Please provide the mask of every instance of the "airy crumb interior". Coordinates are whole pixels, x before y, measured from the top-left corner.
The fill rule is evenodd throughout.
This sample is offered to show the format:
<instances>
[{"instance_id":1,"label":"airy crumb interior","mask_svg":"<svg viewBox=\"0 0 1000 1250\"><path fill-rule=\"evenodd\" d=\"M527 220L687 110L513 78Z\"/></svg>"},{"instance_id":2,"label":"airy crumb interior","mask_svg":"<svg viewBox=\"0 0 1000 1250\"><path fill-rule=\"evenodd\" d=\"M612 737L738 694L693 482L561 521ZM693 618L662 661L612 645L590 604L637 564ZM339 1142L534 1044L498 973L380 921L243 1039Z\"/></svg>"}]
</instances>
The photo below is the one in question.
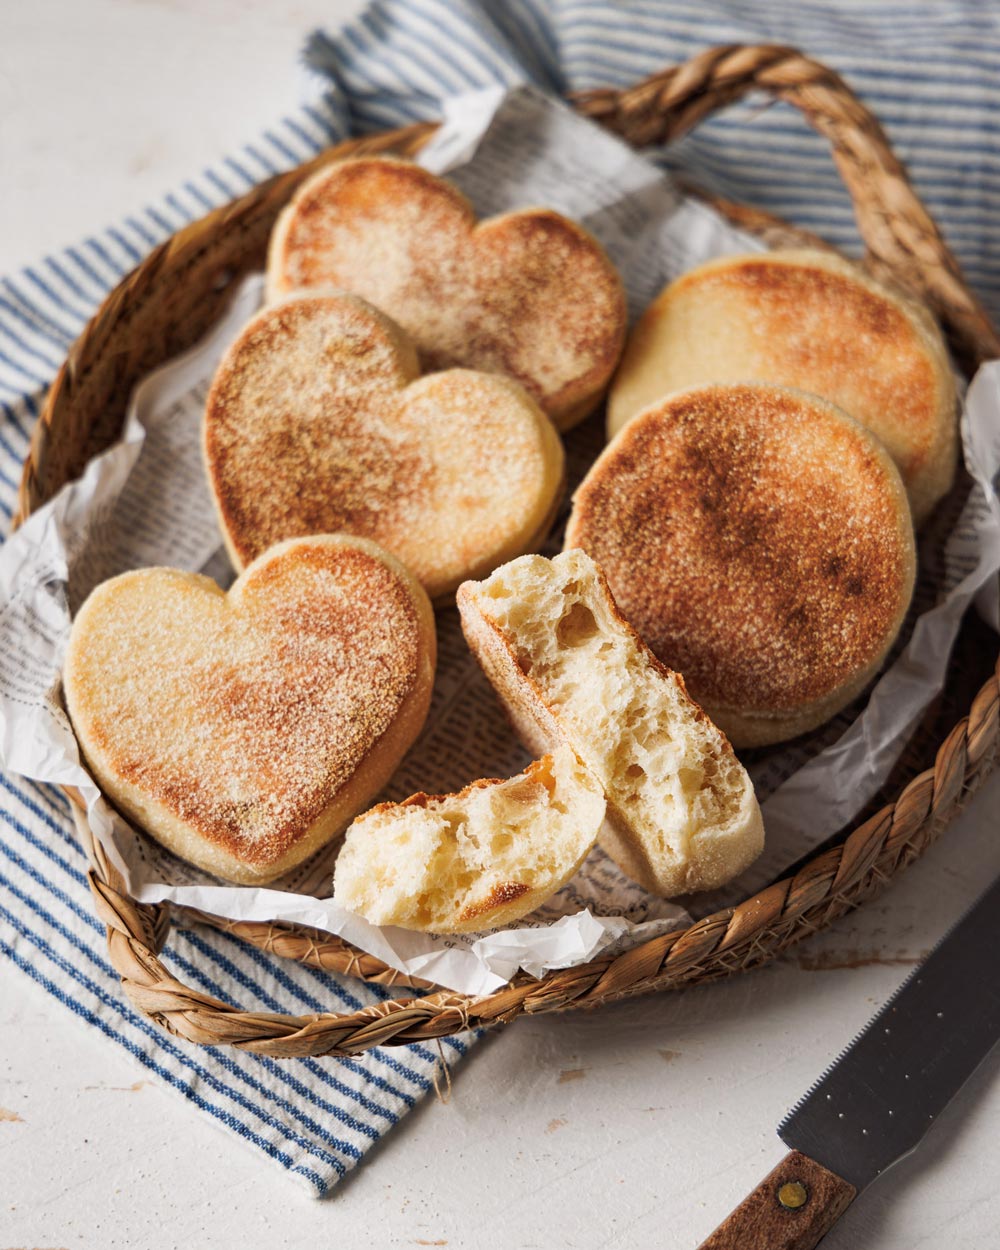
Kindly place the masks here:
<instances>
[{"instance_id":1,"label":"airy crumb interior","mask_svg":"<svg viewBox=\"0 0 1000 1250\"><path fill-rule=\"evenodd\" d=\"M527 556L498 570L481 586L479 608L514 643L517 663L553 710L567 738L605 787L610 812L642 831L645 848L665 872L690 858L693 838L723 836L730 824L743 818L750 782L724 736L688 697L677 677L662 670L616 617L591 560L581 551L569 551L551 560Z\"/></svg>"},{"instance_id":2,"label":"airy crumb interior","mask_svg":"<svg viewBox=\"0 0 1000 1250\"><path fill-rule=\"evenodd\" d=\"M567 747L530 765L526 772L506 781L479 781L458 794L443 796L416 795L400 804L383 804L358 818L349 830L336 869L335 892L338 902L376 924L392 924L419 930L446 932L481 929L532 910L571 876L594 843L605 809L600 786Z\"/></svg>"}]
</instances>

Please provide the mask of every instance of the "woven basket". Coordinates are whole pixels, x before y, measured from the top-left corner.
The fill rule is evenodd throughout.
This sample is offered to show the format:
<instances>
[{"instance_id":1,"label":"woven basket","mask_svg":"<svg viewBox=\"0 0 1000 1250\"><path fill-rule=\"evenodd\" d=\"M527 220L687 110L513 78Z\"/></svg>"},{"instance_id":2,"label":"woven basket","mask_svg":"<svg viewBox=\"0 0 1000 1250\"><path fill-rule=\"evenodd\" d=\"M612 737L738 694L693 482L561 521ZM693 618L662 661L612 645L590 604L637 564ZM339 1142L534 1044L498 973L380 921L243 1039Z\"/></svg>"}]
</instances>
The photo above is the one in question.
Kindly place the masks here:
<instances>
[{"instance_id":1,"label":"woven basket","mask_svg":"<svg viewBox=\"0 0 1000 1250\"><path fill-rule=\"evenodd\" d=\"M423 1041L472 1027L509 1022L523 1012L548 1012L708 981L761 964L874 894L931 842L996 762L998 750L998 665L996 639L970 616L956 648L945 697L929 712L883 795L864 821L753 898L621 954L535 979L520 975L498 992L477 999L451 992L406 997L347 1015L276 1015L245 1012L176 981L157 957L168 929L168 907L134 904L119 877L78 819L91 861L89 878L99 914L107 924L110 956L133 1003L161 1026L191 1041L208 1045L229 1044L275 1056L349 1055L372 1047ZM713 49L624 91L598 90L573 97L574 107L639 147L673 141L717 109L757 88L797 106L826 139L852 197L870 269L921 299L941 324L963 369L1000 355L1000 341L875 121L837 74L788 47L730 46ZM187 227L155 250L110 294L78 340L52 387L32 441L19 495L21 519L43 504L119 436L131 389L147 372L196 343L222 312L234 280L263 265L269 232L278 212L303 180L330 158L384 151L413 156L436 129L429 122L372 138L348 141ZM320 967L390 984L410 984L379 961L328 935L283 924L213 922L261 947ZM774 245L803 241L803 234L755 210L714 201L730 219Z\"/></svg>"}]
</instances>

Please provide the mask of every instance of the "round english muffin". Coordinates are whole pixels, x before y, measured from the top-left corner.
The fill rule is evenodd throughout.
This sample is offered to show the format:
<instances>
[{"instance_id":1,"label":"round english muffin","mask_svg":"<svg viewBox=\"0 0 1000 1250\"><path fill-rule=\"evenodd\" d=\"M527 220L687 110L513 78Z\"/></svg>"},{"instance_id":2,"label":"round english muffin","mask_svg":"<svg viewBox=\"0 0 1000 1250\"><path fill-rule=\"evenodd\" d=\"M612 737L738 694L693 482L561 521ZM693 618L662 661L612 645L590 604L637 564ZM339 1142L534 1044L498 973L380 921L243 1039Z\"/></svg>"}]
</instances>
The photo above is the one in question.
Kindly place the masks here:
<instances>
[{"instance_id":1,"label":"round english muffin","mask_svg":"<svg viewBox=\"0 0 1000 1250\"><path fill-rule=\"evenodd\" d=\"M667 394L706 383L765 382L802 389L835 403L876 435L893 457L906 486L915 523L920 525L951 486L956 465L958 441L956 389L945 346L937 326L923 309L876 282L851 262L833 253L805 249L723 258L698 267L668 286L645 312L633 330L611 390L608 413L609 437L617 433L633 416Z\"/></svg>"},{"instance_id":2,"label":"round english muffin","mask_svg":"<svg viewBox=\"0 0 1000 1250\"><path fill-rule=\"evenodd\" d=\"M602 567L621 611L659 659L683 675L689 691L738 747L780 742L816 727L851 701L874 675L899 631L911 597L915 572L914 536L905 489L888 452L859 423L823 399L793 389L748 384L696 388L667 397L634 418L602 453L575 494L565 547L585 549Z\"/></svg>"}]
</instances>

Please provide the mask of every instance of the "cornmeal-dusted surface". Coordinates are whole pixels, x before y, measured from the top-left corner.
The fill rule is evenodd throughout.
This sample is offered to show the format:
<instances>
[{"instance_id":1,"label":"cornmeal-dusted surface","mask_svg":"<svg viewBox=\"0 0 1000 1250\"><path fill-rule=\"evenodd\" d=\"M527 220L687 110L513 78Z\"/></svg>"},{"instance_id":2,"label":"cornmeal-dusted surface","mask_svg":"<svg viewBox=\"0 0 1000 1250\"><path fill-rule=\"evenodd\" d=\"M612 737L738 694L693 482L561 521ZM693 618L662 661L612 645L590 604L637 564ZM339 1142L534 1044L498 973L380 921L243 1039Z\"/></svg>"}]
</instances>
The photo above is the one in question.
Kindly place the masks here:
<instances>
[{"instance_id":1,"label":"cornmeal-dusted surface","mask_svg":"<svg viewBox=\"0 0 1000 1250\"><path fill-rule=\"evenodd\" d=\"M316 292L293 297L256 315L230 349L218 370L206 403L204 443L208 473L230 554L239 568L278 541L303 534L347 532L372 539L401 558L435 599L447 596L465 577L482 575L504 560L542 542L558 507L564 471L563 447L552 423L517 383L497 375L457 369L419 378L416 354L406 335L380 312L350 294Z\"/></svg>"},{"instance_id":2,"label":"cornmeal-dusted surface","mask_svg":"<svg viewBox=\"0 0 1000 1250\"><path fill-rule=\"evenodd\" d=\"M916 524L920 524L949 489L955 470L958 444L957 405L954 380L942 336L925 310L882 286L838 254L814 250L792 250L714 260L683 275L663 291L635 325L610 393L608 434L615 435L631 417L672 392L710 383L766 382L802 389L830 400L872 431L887 448L904 478Z\"/></svg>"},{"instance_id":3,"label":"cornmeal-dusted surface","mask_svg":"<svg viewBox=\"0 0 1000 1250\"><path fill-rule=\"evenodd\" d=\"M532 209L503 214L477 224L472 208L457 189L416 165L386 158L362 158L333 164L305 183L280 217L272 237L268 262L268 292L271 300L296 289L333 286L357 293L397 321L414 338L425 370L438 370L460 365L516 377L562 430L582 419L598 402L622 351L627 317L620 277L596 240L578 225L550 210Z\"/></svg>"},{"instance_id":4,"label":"cornmeal-dusted surface","mask_svg":"<svg viewBox=\"0 0 1000 1250\"><path fill-rule=\"evenodd\" d=\"M632 420L602 454L576 492L565 544L587 550L604 570L622 612L662 661L683 674L692 694L739 746L780 741L820 724L852 699L872 676L898 632L910 600L915 572L914 540L906 496L898 473L882 446L854 420L819 398L783 388L745 385L696 388L665 399Z\"/></svg>"},{"instance_id":5,"label":"cornmeal-dusted surface","mask_svg":"<svg viewBox=\"0 0 1000 1250\"><path fill-rule=\"evenodd\" d=\"M335 898L373 923L439 933L475 932L511 923L535 910L573 876L594 844L606 810L601 785L568 747L563 747L533 763L522 774L506 780L479 780L455 794L438 796L417 793L401 803L383 803L360 816L349 829L335 868Z\"/></svg>"},{"instance_id":6,"label":"cornmeal-dusted surface","mask_svg":"<svg viewBox=\"0 0 1000 1250\"><path fill-rule=\"evenodd\" d=\"M601 845L628 875L652 892L668 896L720 886L747 867L763 848L763 825L752 785L726 737L688 696L683 679L658 661L620 614L602 572L585 552L573 549L555 557L524 556L503 567L482 583L464 583L457 596L466 638L529 750L542 751L566 742L602 783L608 805L607 820L600 834Z\"/></svg>"},{"instance_id":7,"label":"cornmeal-dusted surface","mask_svg":"<svg viewBox=\"0 0 1000 1250\"><path fill-rule=\"evenodd\" d=\"M435 654L434 619L426 594L399 563L365 540L324 537L283 543L253 564L226 595L208 578L168 569L134 570L101 585L90 596L75 619L64 671L66 703L88 765L104 790L121 809L169 849L209 871L239 882L267 882L301 861L339 831L382 786L424 723L433 681Z\"/></svg>"}]
</instances>

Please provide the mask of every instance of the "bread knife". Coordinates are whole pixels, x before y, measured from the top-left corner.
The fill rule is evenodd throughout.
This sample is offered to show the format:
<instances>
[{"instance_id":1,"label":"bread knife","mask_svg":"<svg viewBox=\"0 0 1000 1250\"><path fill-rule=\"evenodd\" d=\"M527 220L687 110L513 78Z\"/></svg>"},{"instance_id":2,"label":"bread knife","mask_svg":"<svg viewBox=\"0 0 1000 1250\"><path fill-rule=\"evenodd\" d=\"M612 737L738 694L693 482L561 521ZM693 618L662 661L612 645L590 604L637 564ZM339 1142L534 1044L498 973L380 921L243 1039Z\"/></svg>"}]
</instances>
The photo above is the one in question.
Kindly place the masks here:
<instances>
[{"instance_id":1,"label":"bread knife","mask_svg":"<svg viewBox=\"0 0 1000 1250\"><path fill-rule=\"evenodd\" d=\"M791 1151L701 1246L699 1250L812 1250L861 1191L916 1148L941 1111L989 1053L1000 1036L1000 878L942 940L781 1122L777 1133Z\"/></svg>"}]
</instances>

